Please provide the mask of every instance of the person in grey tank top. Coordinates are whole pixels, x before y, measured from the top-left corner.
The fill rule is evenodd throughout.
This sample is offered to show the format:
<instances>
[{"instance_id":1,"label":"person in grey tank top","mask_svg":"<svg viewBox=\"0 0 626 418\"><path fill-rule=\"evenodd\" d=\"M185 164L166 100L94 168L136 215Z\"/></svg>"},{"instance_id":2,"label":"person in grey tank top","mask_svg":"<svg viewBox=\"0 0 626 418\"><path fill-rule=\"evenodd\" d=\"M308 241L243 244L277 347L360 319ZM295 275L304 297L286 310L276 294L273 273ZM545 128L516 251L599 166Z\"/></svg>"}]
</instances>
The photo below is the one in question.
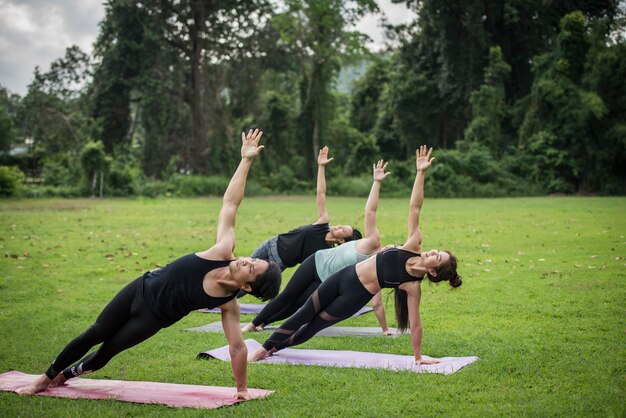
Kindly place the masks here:
<instances>
[{"instance_id":1,"label":"person in grey tank top","mask_svg":"<svg viewBox=\"0 0 626 418\"><path fill-rule=\"evenodd\" d=\"M267 325L276 321L288 318L299 309L317 288L323 282L334 273L345 267L356 264L381 250L380 235L376 223L376 214L378 206L381 183L390 173L385 171L387 164L381 159L373 167L373 184L365 208L365 237L357 240L347 242L336 247L320 250L309 256L298 268L281 294L266 305L264 309L255 317L253 321L242 328L243 333L255 330L260 331ZM394 335L387 325L381 291L372 298L372 306L385 336Z\"/></svg>"}]
</instances>

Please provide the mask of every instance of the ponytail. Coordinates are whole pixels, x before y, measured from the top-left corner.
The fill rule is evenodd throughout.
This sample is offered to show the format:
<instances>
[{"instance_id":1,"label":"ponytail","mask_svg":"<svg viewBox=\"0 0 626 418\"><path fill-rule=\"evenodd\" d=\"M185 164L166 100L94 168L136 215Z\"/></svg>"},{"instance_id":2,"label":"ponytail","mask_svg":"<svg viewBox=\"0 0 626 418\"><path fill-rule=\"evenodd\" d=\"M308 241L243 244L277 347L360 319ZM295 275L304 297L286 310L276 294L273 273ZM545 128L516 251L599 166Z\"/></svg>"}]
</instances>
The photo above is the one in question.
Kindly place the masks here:
<instances>
[{"instance_id":1,"label":"ponytail","mask_svg":"<svg viewBox=\"0 0 626 418\"><path fill-rule=\"evenodd\" d=\"M395 311L396 318L398 329L402 333L407 329L409 324L408 311L407 292L398 288L394 289Z\"/></svg>"}]
</instances>

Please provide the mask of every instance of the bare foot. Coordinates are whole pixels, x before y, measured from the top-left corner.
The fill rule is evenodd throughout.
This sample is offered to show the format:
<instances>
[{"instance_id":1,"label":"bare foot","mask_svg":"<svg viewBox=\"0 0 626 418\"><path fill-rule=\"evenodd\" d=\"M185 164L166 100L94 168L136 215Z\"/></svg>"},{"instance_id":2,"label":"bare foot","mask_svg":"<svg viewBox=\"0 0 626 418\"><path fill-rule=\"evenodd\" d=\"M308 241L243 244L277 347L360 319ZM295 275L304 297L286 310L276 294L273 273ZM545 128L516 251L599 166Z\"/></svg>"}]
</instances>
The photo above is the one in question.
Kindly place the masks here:
<instances>
[{"instance_id":1,"label":"bare foot","mask_svg":"<svg viewBox=\"0 0 626 418\"><path fill-rule=\"evenodd\" d=\"M51 381L44 373L32 384L24 388L16 390L17 393L21 395L30 395L35 394L39 392L44 391L48 388Z\"/></svg>"},{"instance_id":2,"label":"bare foot","mask_svg":"<svg viewBox=\"0 0 626 418\"><path fill-rule=\"evenodd\" d=\"M255 328L254 324L250 323L241 328L241 331L242 333L254 331L255 329Z\"/></svg>"},{"instance_id":3,"label":"bare foot","mask_svg":"<svg viewBox=\"0 0 626 418\"><path fill-rule=\"evenodd\" d=\"M257 349L253 354L248 357L248 362L254 362L265 359L269 354L267 350L265 348L261 347L262 348Z\"/></svg>"},{"instance_id":4,"label":"bare foot","mask_svg":"<svg viewBox=\"0 0 626 418\"><path fill-rule=\"evenodd\" d=\"M59 373L50 383L49 387L56 387L64 385L67 380L69 380L62 374L64 373Z\"/></svg>"},{"instance_id":5,"label":"bare foot","mask_svg":"<svg viewBox=\"0 0 626 418\"><path fill-rule=\"evenodd\" d=\"M255 329L256 332L260 332L265 330L263 323L262 325L257 326Z\"/></svg>"}]
</instances>

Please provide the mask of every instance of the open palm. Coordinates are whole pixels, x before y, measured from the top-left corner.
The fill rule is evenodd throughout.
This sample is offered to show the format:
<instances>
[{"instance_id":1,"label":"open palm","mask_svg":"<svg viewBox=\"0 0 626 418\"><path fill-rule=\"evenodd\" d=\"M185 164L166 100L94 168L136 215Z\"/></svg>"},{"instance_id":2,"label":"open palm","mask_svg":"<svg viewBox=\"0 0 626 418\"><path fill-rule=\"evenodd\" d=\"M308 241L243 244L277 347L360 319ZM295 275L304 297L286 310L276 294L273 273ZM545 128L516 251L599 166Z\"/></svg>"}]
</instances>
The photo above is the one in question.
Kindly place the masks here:
<instances>
[{"instance_id":1,"label":"open palm","mask_svg":"<svg viewBox=\"0 0 626 418\"><path fill-rule=\"evenodd\" d=\"M252 159L256 157L265 146L259 146L258 144L262 136L263 132L258 129L254 130L250 129L247 135L242 131L242 138L241 157L243 158Z\"/></svg>"},{"instance_id":2,"label":"open palm","mask_svg":"<svg viewBox=\"0 0 626 418\"><path fill-rule=\"evenodd\" d=\"M427 145L423 145L418 149L416 151L416 164L417 170L425 170L430 166L432 162L436 158L430 158L433 150L432 147L427 150Z\"/></svg>"},{"instance_id":3,"label":"open palm","mask_svg":"<svg viewBox=\"0 0 626 418\"><path fill-rule=\"evenodd\" d=\"M373 180L376 181L381 181L389 175L392 174L389 172L385 173L385 170L388 164L388 162L384 162L383 160L379 160L377 163L373 165Z\"/></svg>"}]
</instances>

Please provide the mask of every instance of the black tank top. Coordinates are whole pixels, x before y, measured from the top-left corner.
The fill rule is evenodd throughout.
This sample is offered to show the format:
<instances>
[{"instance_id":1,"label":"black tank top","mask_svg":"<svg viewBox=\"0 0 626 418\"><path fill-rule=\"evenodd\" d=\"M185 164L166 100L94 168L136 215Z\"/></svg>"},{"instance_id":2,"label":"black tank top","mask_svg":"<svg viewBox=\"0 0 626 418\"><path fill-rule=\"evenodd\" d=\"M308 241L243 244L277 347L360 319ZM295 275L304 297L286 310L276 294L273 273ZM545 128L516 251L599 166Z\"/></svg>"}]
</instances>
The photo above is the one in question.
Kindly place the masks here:
<instances>
[{"instance_id":1,"label":"black tank top","mask_svg":"<svg viewBox=\"0 0 626 418\"><path fill-rule=\"evenodd\" d=\"M407 260L421 254L396 248L391 248L381 253L377 254L376 259L376 270L379 284L381 288L398 288L398 286L406 282L416 281L420 281L423 279L411 275L407 272L405 267Z\"/></svg>"},{"instance_id":2,"label":"black tank top","mask_svg":"<svg viewBox=\"0 0 626 418\"><path fill-rule=\"evenodd\" d=\"M192 253L175 260L164 267L143 275L143 294L145 301L156 318L163 322L166 327L178 321L192 311L203 308L213 308L221 305L235 298L237 291L232 295L224 297L212 297L205 293L203 286L203 279L207 273L217 268L228 266L231 260L221 260L217 261L204 259Z\"/></svg>"}]
</instances>

